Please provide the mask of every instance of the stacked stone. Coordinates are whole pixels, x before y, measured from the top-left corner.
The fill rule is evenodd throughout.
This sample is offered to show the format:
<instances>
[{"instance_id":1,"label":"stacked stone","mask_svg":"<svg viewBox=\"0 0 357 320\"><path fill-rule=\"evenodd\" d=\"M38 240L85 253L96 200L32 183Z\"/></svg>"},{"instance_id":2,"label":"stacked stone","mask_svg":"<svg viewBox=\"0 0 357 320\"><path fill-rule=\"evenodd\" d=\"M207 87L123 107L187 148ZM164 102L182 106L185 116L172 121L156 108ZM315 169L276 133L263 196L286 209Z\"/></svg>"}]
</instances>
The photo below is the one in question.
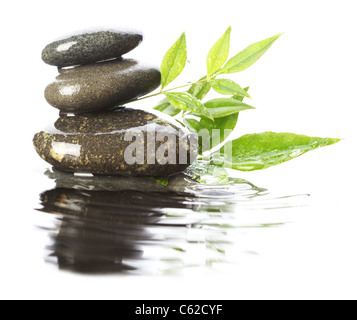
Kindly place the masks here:
<instances>
[{"instance_id":1,"label":"stacked stone","mask_svg":"<svg viewBox=\"0 0 357 320\"><path fill-rule=\"evenodd\" d=\"M185 170L189 163L192 151L177 127L158 118L154 115L141 110L137 110L121 107L123 103L136 99L153 91L160 85L161 76L160 71L155 68L145 66L134 60L121 58L122 56L137 47L142 40L142 34L114 31L98 31L74 36L48 44L42 52L42 59L48 64L58 67L59 73L55 81L45 88L45 98L49 104L60 110L60 117L55 123L55 131L41 132L34 136L34 145L39 155L56 168L67 172L130 176L164 176ZM141 138L145 144L143 162L128 163L124 152L139 138L135 134L139 129L143 134ZM165 144L168 150L175 147L176 162L163 164L156 156L156 151ZM172 145L167 145L170 141L155 139L154 148L147 148L148 135L153 133L155 137L160 133L166 132L175 138ZM180 163L180 155L183 147L187 157L186 163ZM125 135L132 132L137 139L128 140Z\"/></svg>"}]
</instances>

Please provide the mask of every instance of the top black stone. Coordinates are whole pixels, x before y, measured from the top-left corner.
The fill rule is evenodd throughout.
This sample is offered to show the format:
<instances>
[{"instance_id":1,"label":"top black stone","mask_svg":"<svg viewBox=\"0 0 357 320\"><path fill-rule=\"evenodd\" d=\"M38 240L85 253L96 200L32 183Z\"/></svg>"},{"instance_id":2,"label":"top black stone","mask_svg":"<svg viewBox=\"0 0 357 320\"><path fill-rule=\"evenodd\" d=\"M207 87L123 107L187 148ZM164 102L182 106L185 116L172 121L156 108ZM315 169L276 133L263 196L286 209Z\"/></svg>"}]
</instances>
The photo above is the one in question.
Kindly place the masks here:
<instances>
[{"instance_id":1,"label":"top black stone","mask_svg":"<svg viewBox=\"0 0 357 320\"><path fill-rule=\"evenodd\" d=\"M88 64L121 57L123 54L127 53L135 48L139 45L143 38L142 34L125 32L103 31L97 31L99 32L86 33L69 37L52 43L46 46L42 52L42 58L45 63L59 67L64 67Z\"/></svg>"}]
</instances>

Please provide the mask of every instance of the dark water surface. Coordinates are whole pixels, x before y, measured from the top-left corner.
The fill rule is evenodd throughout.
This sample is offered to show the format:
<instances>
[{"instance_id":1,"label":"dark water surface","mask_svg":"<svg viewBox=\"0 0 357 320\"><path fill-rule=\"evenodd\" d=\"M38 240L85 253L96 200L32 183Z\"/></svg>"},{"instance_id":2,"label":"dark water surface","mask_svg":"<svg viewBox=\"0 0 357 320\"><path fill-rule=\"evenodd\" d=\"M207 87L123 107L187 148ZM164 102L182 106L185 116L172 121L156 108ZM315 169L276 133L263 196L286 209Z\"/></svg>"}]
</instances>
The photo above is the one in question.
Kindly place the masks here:
<instances>
[{"instance_id":1,"label":"dark water surface","mask_svg":"<svg viewBox=\"0 0 357 320\"><path fill-rule=\"evenodd\" d=\"M42 192L40 196L41 206L38 210L47 214L54 215L50 226L38 226L48 232L50 239L46 251L46 261L57 265L60 269L89 274L118 273L139 274L151 274L180 273L184 268L202 267L209 268L238 263L241 254L255 255L255 252L242 247L239 243L246 229L278 228L289 221L281 218L280 209L287 209L305 205L309 195L300 195L277 197L270 195L268 190L257 187L245 180L233 179L229 185L203 185L195 183L182 174L171 178L168 187L163 187L157 182L146 179L132 178L96 177L76 176L56 171L47 171L46 175L55 180L56 188ZM278 220L271 212L279 211Z\"/></svg>"}]
</instances>

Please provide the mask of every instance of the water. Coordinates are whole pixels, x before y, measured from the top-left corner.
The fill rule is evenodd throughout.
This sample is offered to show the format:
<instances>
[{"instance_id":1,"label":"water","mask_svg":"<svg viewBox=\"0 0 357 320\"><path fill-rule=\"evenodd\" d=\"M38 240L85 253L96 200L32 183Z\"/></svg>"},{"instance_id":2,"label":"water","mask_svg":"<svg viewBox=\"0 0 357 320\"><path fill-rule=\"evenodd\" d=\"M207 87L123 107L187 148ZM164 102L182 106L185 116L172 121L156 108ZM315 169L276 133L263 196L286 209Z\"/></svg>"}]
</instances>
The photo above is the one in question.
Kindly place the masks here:
<instances>
[{"instance_id":1,"label":"water","mask_svg":"<svg viewBox=\"0 0 357 320\"><path fill-rule=\"evenodd\" d=\"M50 240L46 247L45 261L54 265L63 270L87 274L99 274L118 273L138 275L146 275L183 274L185 269L214 268L238 264L242 256L258 254L257 252L242 249L239 242L247 229L276 228L282 227L288 222L284 219L279 219L269 212L304 206L308 204L309 195L305 194L275 197L270 194L268 190L260 188L245 180L234 180L228 185L204 185L195 183L183 174L172 178L168 187L163 187L156 182L138 178L126 178L78 177L57 171L47 171L45 174L56 181L56 188L44 191L40 196L41 204L38 210L43 213L53 215L53 220L48 226L37 226L47 232Z\"/></svg>"},{"instance_id":2,"label":"water","mask_svg":"<svg viewBox=\"0 0 357 320\"><path fill-rule=\"evenodd\" d=\"M327 148L276 167L256 172L231 172L236 178L231 185L201 185L190 182L181 175L172 178L168 188L148 179L76 176L55 171L35 156L29 167L24 169L21 156L3 170L3 186L0 230L1 282L0 297L12 298L129 299L222 299L346 298L357 297L357 254L355 248L357 241L354 179L352 145L341 143L332 148ZM345 166L333 166L342 159L346 159Z\"/></svg>"}]
</instances>

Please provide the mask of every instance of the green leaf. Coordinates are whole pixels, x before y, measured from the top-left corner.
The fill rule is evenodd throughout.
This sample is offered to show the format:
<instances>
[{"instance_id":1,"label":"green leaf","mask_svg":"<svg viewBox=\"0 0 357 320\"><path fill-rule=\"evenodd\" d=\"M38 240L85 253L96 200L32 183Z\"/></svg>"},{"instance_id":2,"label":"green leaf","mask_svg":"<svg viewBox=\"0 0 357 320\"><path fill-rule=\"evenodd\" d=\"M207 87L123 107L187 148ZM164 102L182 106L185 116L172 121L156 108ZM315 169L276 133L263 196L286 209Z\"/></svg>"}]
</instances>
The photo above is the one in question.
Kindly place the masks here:
<instances>
[{"instance_id":1,"label":"green leaf","mask_svg":"<svg viewBox=\"0 0 357 320\"><path fill-rule=\"evenodd\" d=\"M168 186L169 182L169 177L155 178L151 178L151 177L147 179L153 180L159 183L165 187Z\"/></svg>"},{"instance_id":2,"label":"green leaf","mask_svg":"<svg viewBox=\"0 0 357 320\"><path fill-rule=\"evenodd\" d=\"M234 106L215 108L209 109L210 112L216 120L219 118L220 118L236 114L242 111L249 109L253 109L255 108L250 106L246 105L248 106Z\"/></svg>"},{"instance_id":3,"label":"green leaf","mask_svg":"<svg viewBox=\"0 0 357 320\"><path fill-rule=\"evenodd\" d=\"M205 103L206 107L213 116L215 119L225 117L230 115L235 114L248 109L255 109L255 108L242 102L235 99L229 98L218 98L216 99L210 100Z\"/></svg>"},{"instance_id":4,"label":"green leaf","mask_svg":"<svg viewBox=\"0 0 357 320\"><path fill-rule=\"evenodd\" d=\"M324 138L312 137L290 133L284 133L264 132L266 133L251 134L245 135L240 138L233 141L232 144L232 158L225 157L226 159L226 166L237 170L248 171L263 169L288 161L301 155L309 151L336 143L341 139ZM224 147L221 150L222 155L224 155Z\"/></svg>"},{"instance_id":5,"label":"green leaf","mask_svg":"<svg viewBox=\"0 0 357 320\"><path fill-rule=\"evenodd\" d=\"M222 143L222 142L226 140L236 127L239 115L239 112L222 118L215 119L215 122L213 122L209 119L205 118L201 118L200 125L206 129L208 129L211 137L211 149ZM219 130L214 133L214 130ZM218 136L217 133L218 132Z\"/></svg>"},{"instance_id":6,"label":"green leaf","mask_svg":"<svg viewBox=\"0 0 357 320\"><path fill-rule=\"evenodd\" d=\"M236 95L250 98L250 95L234 81L226 79L215 79L210 81L210 83L213 89L217 92L224 95Z\"/></svg>"},{"instance_id":7,"label":"green leaf","mask_svg":"<svg viewBox=\"0 0 357 320\"><path fill-rule=\"evenodd\" d=\"M202 119L202 125L208 126L211 134L212 136L212 130L215 129L219 129L220 131L220 140L212 139L211 144L213 149L215 147L226 140L236 127L238 121L239 113L237 113L228 116L216 119L214 123L210 120L206 118ZM242 102L245 98L241 96L238 96L237 100ZM247 87L243 89L248 93L249 87ZM207 123L211 121L211 124Z\"/></svg>"},{"instance_id":8,"label":"green leaf","mask_svg":"<svg viewBox=\"0 0 357 320\"><path fill-rule=\"evenodd\" d=\"M282 34L277 35L262 41L252 44L232 58L226 63L218 73L219 74L236 73L245 70L257 61L272 45Z\"/></svg>"},{"instance_id":9,"label":"green leaf","mask_svg":"<svg viewBox=\"0 0 357 320\"><path fill-rule=\"evenodd\" d=\"M186 36L184 32L177 41L168 51L165 55L162 62L161 67L161 84L163 90L166 86L170 83L180 74L186 65L187 56Z\"/></svg>"},{"instance_id":10,"label":"green leaf","mask_svg":"<svg viewBox=\"0 0 357 320\"><path fill-rule=\"evenodd\" d=\"M200 119L199 121L195 119L185 118L183 121L186 126L193 132L199 132L200 130L207 129L209 132L211 139L210 144L211 148L213 148L225 141L233 131L237 124L239 113L220 118L216 119L215 118L215 122L205 117L199 117ZM220 130L219 133L220 137L218 138L213 136L214 130L218 130L216 129ZM202 153L202 138L199 142L200 146L200 150ZM240 96L237 98L239 101L243 101L244 97ZM249 91L249 87L248 87L243 90Z\"/></svg>"},{"instance_id":11,"label":"green leaf","mask_svg":"<svg viewBox=\"0 0 357 320\"><path fill-rule=\"evenodd\" d=\"M189 111L202 115L206 116L211 119L214 120L214 118L210 112L207 109L201 102L200 100L188 93L184 92L179 92L177 93L165 93L165 94L171 105L182 110Z\"/></svg>"},{"instance_id":12,"label":"green leaf","mask_svg":"<svg viewBox=\"0 0 357 320\"><path fill-rule=\"evenodd\" d=\"M171 105L167 98L166 98L159 102L159 103L154 109L166 114L167 114L172 117L176 116L177 115L181 112L181 109L176 108Z\"/></svg>"},{"instance_id":13,"label":"green leaf","mask_svg":"<svg viewBox=\"0 0 357 320\"><path fill-rule=\"evenodd\" d=\"M204 82L203 82L192 85L188 91L188 93L189 93L194 96L198 99L201 100L207 95L211 88L210 82L206 81ZM199 81L206 79L206 76L202 78Z\"/></svg>"},{"instance_id":14,"label":"green leaf","mask_svg":"<svg viewBox=\"0 0 357 320\"><path fill-rule=\"evenodd\" d=\"M210 145L208 147L207 142L203 142L202 137L199 137L199 141L200 153L207 151L207 147L211 149L222 143L222 142L228 138L235 128L238 120L238 113L221 118L215 119L215 122L203 116L198 119L200 120L185 117L183 120L184 125L192 132L198 133L202 130L208 130L210 141L209 140Z\"/></svg>"},{"instance_id":15,"label":"green leaf","mask_svg":"<svg viewBox=\"0 0 357 320\"><path fill-rule=\"evenodd\" d=\"M194 180L200 183L215 185L222 184L229 184L229 180L230 181L228 172L222 167L219 167L215 165L211 165L208 161L195 161L187 170L187 174Z\"/></svg>"},{"instance_id":16,"label":"green leaf","mask_svg":"<svg viewBox=\"0 0 357 320\"><path fill-rule=\"evenodd\" d=\"M236 126L238 118L238 113L223 118L215 119L215 122L203 116L200 120L189 118L184 118L183 123L189 130L195 133L204 132L200 130L207 130L209 134L209 141L204 141L202 136L199 136L199 146L200 154L209 150L215 147L220 144L229 137L230 134L232 133Z\"/></svg>"},{"instance_id":17,"label":"green leaf","mask_svg":"<svg viewBox=\"0 0 357 320\"><path fill-rule=\"evenodd\" d=\"M223 65L227 60L229 53L230 39L231 31L231 27L229 27L222 37L216 42L209 52L207 59L207 74L210 76L218 71Z\"/></svg>"},{"instance_id":18,"label":"green leaf","mask_svg":"<svg viewBox=\"0 0 357 320\"><path fill-rule=\"evenodd\" d=\"M233 98L232 99L238 100L239 101L243 101L244 99L244 97L239 95L235 95L231 97ZM246 90L244 91L248 92L250 87L247 87L243 89Z\"/></svg>"},{"instance_id":19,"label":"green leaf","mask_svg":"<svg viewBox=\"0 0 357 320\"><path fill-rule=\"evenodd\" d=\"M189 128L188 129L192 132L197 133L201 130L206 128L205 127L201 125L200 121L196 120L197 119L188 118L184 118L182 121L185 126ZM214 123L213 121L210 122Z\"/></svg>"},{"instance_id":20,"label":"green leaf","mask_svg":"<svg viewBox=\"0 0 357 320\"><path fill-rule=\"evenodd\" d=\"M218 98L210 100L204 103L207 108L216 108L232 106L243 106L251 109L255 107L253 107L248 105L236 99L230 98Z\"/></svg>"},{"instance_id":21,"label":"green leaf","mask_svg":"<svg viewBox=\"0 0 357 320\"><path fill-rule=\"evenodd\" d=\"M215 129L220 129L220 139L219 143L213 143L212 147L214 147L226 140L230 134L226 133L230 131L233 132L237 124L238 120L239 113L224 117L217 119L216 118L216 122ZM224 131L227 130L226 132Z\"/></svg>"}]
</instances>

